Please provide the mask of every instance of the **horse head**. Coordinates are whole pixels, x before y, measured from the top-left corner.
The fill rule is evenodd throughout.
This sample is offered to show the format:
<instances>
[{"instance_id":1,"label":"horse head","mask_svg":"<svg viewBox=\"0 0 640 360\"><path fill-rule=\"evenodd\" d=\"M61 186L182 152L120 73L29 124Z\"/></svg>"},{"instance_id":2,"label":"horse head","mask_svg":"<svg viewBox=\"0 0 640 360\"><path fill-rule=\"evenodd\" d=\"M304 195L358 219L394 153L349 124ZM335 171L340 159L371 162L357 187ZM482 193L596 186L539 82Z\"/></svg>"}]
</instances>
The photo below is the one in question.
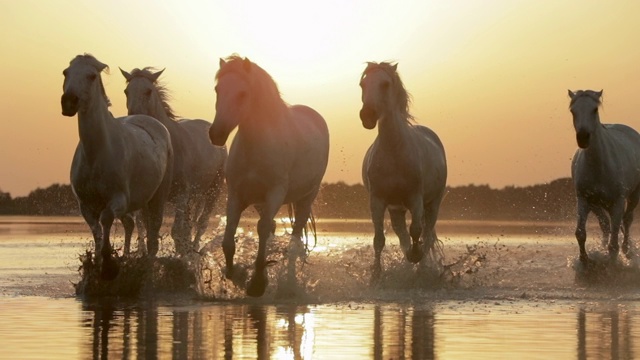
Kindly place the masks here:
<instances>
[{"instance_id":1,"label":"horse head","mask_svg":"<svg viewBox=\"0 0 640 360\"><path fill-rule=\"evenodd\" d=\"M380 119L394 112L407 120L413 119L409 112L409 94L405 89L397 71L397 64L393 64L386 62L377 63L373 62L369 62L361 77L360 84L362 91L362 96L361 98L363 105L360 111L360 118L364 127L372 130Z\"/></svg>"},{"instance_id":2,"label":"horse head","mask_svg":"<svg viewBox=\"0 0 640 360\"><path fill-rule=\"evenodd\" d=\"M591 140L591 136L600 124L598 109L601 103L602 90L598 92L590 90L579 90L575 92L568 90L568 94L570 98L570 111L573 117L573 123L576 134L576 138L578 146L583 149L588 148Z\"/></svg>"},{"instance_id":3,"label":"horse head","mask_svg":"<svg viewBox=\"0 0 640 360\"><path fill-rule=\"evenodd\" d=\"M269 124L269 120L273 118L279 119L288 111L288 107L281 97L276 83L266 71L248 59L233 55L225 59L220 59L220 68L216 75L217 84L215 88L216 94L216 115L209 132L210 138L214 145L224 145L230 133L234 129L246 119L260 119L260 123ZM260 130L254 127L256 131Z\"/></svg>"},{"instance_id":4,"label":"horse head","mask_svg":"<svg viewBox=\"0 0 640 360\"><path fill-rule=\"evenodd\" d=\"M62 115L72 117L79 111L88 107L88 103L94 98L94 92L98 92L109 107L110 102L105 92L100 76L100 74L103 70L108 69L107 65L102 63L92 56L87 54L76 56L70 63L70 64L63 72L64 77L63 88L63 94L61 98Z\"/></svg>"},{"instance_id":5,"label":"horse head","mask_svg":"<svg viewBox=\"0 0 640 360\"><path fill-rule=\"evenodd\" d=\"M126 79L127 85L124 91L127 98L127 103L128 115L132 115L143 114L159 118L158 113L164 113L171 119L177 118L167 100L169 96L166 89L158 80L164 69L153 73L154 68L146 67L141 69L133 69L130 73L120 69L121 73Z\"/></svg>"}]
</instances>

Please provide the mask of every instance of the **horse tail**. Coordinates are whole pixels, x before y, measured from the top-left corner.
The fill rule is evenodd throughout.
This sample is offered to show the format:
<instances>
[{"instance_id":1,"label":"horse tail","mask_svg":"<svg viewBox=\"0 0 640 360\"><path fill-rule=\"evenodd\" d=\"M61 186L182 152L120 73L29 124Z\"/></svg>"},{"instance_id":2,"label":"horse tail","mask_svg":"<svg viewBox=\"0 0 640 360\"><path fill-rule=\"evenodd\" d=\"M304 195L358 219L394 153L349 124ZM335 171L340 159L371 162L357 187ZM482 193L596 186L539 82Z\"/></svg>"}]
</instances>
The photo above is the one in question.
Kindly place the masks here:
<instances>
[{"instance_id":1,"label":"horse tail","mask_svg":"<svg viewBox=\"0 0 640 360\"><path fill-rule=\"evenodd\" d=\"M310 253L317 245L318 240L317 235L317 221L312 209L311 209L309 218L307 222L303 228L303 232L305 248L305 252L308 257ZM288 210L289 220L291 224L294 224L294 215L295 209L293 203L288 203ZM314 241L313 246L309 247L309 233L311 233L313 237Z\"/></svg>"}]
</instances>

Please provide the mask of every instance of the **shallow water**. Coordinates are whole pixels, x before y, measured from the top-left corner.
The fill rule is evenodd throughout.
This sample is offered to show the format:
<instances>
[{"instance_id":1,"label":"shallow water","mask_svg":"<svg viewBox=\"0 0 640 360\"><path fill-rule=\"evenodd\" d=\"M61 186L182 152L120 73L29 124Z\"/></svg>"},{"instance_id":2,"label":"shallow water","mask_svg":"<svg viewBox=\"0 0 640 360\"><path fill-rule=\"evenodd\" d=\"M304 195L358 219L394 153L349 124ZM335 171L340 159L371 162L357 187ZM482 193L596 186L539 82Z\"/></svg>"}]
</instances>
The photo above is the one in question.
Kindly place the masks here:
<instances>
[{"instance_id":1,"label":"shallow water","mask_svg":"<svg viewBox=\"0 0 640 360\"><path fill-rule=\"evenodd\" d=\"M437 228L445 250L445 264L451 265L447 279L432 287L422 284L416 268L403 262L395 236L389 233L384 256L384 271L381 283L373 287L369 283L372 254L370 226L366 221L328 221L319 223L319 240L302 271L293 297L281 296L277 264L270 271L273 280L263 298L247 299L240 289L225 300L194 298L193 294L174 294L142 299L81 299L74 296L73 283L78 281L78 256L93 245L85 224L78 218L0 217L0 346L3 358L207 358L319 359L484 358L633 358L640 353L640 295L634 262L625 264L625 273L615 273L604 281L588 282L575 280L580 271L575 260L577 249L571 224L556 223L442 222ZM239 242L238 262L249 265L253 260L252 224L243 224L247 241ZM592 230L587 244L595 248L599 241ZM279 260L277 251L271 251L271 259ZM121 242L122 230L116 230L117 241ZM163 248L171 247L165 238Z\"/></svg>"}]
</instances>

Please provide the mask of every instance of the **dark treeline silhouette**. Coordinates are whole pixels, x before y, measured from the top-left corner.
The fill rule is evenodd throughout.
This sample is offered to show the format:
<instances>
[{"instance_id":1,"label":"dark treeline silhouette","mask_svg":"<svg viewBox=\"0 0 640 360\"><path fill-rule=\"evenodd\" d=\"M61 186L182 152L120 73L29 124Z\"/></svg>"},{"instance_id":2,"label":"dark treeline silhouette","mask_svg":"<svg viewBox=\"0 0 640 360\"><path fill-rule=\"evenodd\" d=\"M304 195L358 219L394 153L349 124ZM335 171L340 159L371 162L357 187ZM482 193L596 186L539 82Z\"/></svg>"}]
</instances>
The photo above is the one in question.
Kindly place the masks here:
<instances>
[{"instance_id":1,"label":"dark treeline silhouette","mask_svg":"<svg viewBox=\"0 0 640 360\"><path fill-rule=\"evenodd\" d=\"M447 193L441 206L439 219L458 220L514 220L537 221L558 221L573 220L575 216L575 194L571 179L563 178L544 184L522 187L509 186L502 189L494 189L486 185L470 185L447 188ZM28 196L13 198L7 193L0 192L0 215L79 215L78 205L69 185L54 184L47 188L34 190ZM370 218L368 195L362 184L349 185L342 182L323 184L314 207L314 212L318 218ZM225 210L221 200L218 205L215 213L219 214Z\"/></svg>"}]
</instances>

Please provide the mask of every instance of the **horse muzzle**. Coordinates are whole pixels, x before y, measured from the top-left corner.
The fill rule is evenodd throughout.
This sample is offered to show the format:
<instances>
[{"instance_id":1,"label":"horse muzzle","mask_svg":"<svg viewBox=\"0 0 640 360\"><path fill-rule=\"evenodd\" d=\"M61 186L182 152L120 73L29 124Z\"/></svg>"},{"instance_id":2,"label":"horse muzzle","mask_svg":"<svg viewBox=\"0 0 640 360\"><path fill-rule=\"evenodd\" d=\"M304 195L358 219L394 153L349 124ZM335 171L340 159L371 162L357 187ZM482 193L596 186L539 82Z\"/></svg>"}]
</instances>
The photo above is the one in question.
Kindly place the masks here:
<instances>
[{"instance_id":1,"label":"horse muzzle","mask_svg":"<svg viewBox=\"0 0 640 360\"><path fill-rule=\"evenodd\" d=\"M581 149L585 149L589 147L590 141L590 133L585 131L580 131L576 133L576 140L578 145Z\"/></svg>"},{"instance_id":2,"label":"horse muzzle","mask_svg":"<svg viewBox=\"0 0 640 360\"><path fill-rule=\"evenodd\" d=\"M377 113L372 107L364 105L360 111L360 118L362 122L363 127L370 130L374 128L375 128L377 121Z\"/></svg>"},{"instance_id":3,"label":"horse muzzle","mask_svg":"<svg viewBox=\"0 0 640 360\"><path fill-rule=\"evenodd\" d=\"M214 121L209 130L209 137L212 144L216 146L224 146L227 140L230 133L224 129Z\"/></svg>"},{"instance_id":4,"label":"horse muzzle","mask_svg":"<svg viewBox=\"0 0 640 360\"><path fill-rule=\"evenodd\" d=\"M62 115L72 117L70 116L75 116L78 111L79 105L79 99L76 95L68 93L64 93L61 98Z\"/></svg>"}]
</instances>

